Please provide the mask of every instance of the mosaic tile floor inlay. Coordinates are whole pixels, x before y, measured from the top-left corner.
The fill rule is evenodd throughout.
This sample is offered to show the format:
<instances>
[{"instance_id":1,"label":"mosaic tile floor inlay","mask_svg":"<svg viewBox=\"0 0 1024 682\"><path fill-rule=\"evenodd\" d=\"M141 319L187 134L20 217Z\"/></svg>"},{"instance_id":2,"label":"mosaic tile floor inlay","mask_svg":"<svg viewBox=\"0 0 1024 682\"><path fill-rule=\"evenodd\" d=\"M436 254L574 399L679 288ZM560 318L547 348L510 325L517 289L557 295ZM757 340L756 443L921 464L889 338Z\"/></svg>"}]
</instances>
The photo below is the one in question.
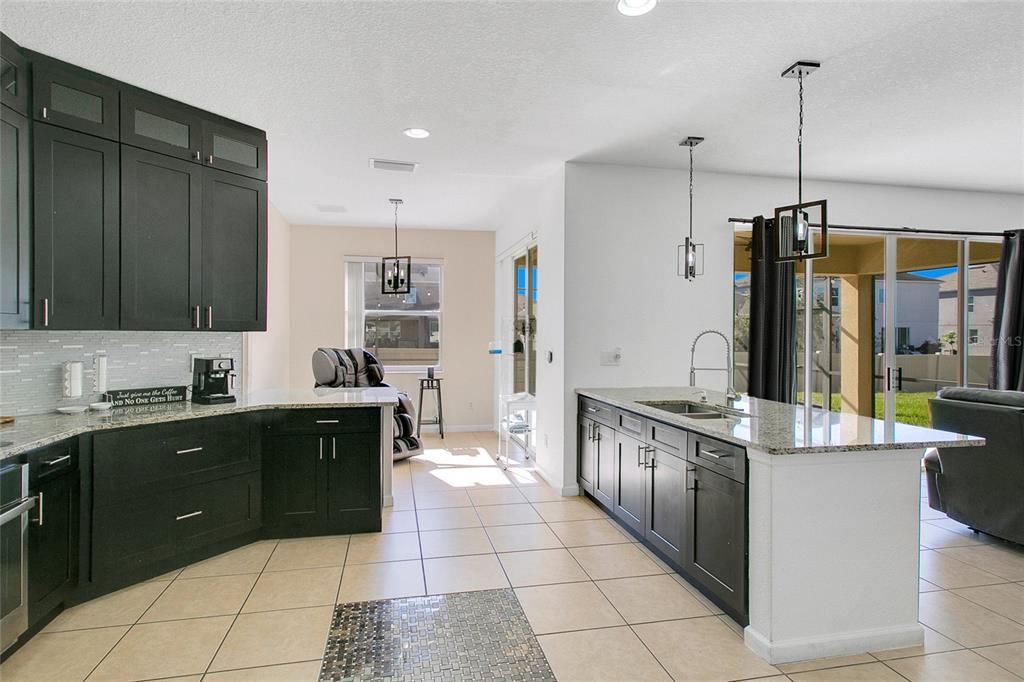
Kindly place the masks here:
<instances>
[{"instance_id":1,"label":"mosaic tile floor inlay","mask_svg":"<svg viewBox=\"0 0 1024 682\"><path fill-rule=\"evenodd\" d=\"M512 590L499 589L441 595L343 604L337 606L328 639L320 678L321 682L384 680L406 681L433 680L491 680L554 681L554 676L527 619Z\"/></svg>"}]
</instances>

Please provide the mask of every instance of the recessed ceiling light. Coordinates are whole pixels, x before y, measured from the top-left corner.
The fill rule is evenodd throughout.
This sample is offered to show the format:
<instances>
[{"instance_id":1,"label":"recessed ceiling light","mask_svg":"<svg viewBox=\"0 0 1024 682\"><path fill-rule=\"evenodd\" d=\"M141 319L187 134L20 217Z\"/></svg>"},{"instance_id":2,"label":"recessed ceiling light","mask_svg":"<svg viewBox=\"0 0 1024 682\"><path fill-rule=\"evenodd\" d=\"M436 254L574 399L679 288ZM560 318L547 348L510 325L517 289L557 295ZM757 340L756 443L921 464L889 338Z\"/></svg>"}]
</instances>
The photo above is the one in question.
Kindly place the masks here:
<instances>
[{"instance_id":1,"label":"recessed ceiling light","mask_svg":"<svg viewBox=\"0 0 1024 682\"><path fill-rule=\"evenodd\" d=\"M405 135L411 138L418 139L422 139L426 138L430 136L430 131L426 129L422 128L408 128L403 131Z\"/></svg>"},{"instance_id":2,"label":"recessed ceiling light","mask_svg":"<svg viewBox=\"0 0 1024 682\"><path fill-rule=\"evenodd\" d=\"M618 0L617 4L617 8L620 13L626 16L639 16L649 12L657 5L657 0Z\"/></svg>"}]
</instances>

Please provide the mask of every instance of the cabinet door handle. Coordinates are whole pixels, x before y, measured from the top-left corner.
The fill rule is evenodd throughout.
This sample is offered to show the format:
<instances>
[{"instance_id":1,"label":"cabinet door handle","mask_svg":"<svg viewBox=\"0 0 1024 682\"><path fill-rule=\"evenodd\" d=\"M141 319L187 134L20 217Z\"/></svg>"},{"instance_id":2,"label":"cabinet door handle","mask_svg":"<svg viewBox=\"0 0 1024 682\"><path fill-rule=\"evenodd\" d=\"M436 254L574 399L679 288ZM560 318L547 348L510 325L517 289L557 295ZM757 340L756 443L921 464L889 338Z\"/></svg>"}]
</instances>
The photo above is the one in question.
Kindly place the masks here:
<instances>
[{"instance_id":1,"label":"cabinet door handle","mask_svg":"<svg viewBox=\"0 0 1024 682\"><path fill-rule=\"evenodd\" d=\"M67 461L71 459L71 455L65 455L52 460L43 461L43 465L48 466L54 466L63 462Z\"/></svg>"},{"instance_id":2,"label":"cabinet door handle","mask_svg":"<svg viewBox=\"0 0 1024 682\"><path fill-rule=\"evenodd\" d=\"M323 438L321 437L317 440L319 440L319 459L323 461Z\"/></svg>"},{"instance_id":3,"label":"cabinet door handle","mask_svg":"<svg viewBox=\"0 0 1024 682\"><path fill-rule=\"evenodd\" d=\"M213 326L213 305L208 305L206 310L207 314L207 328L212 330Z\"/></svg>"},{"instance_id":4,"label":"cabinet door handle","mask_svg":"<svg viewBox=\"0 0 1024 682\"><path fill-rule=\"evenodd\" d=\"M48 328L49 324L49 316L50 312L49 299L48 297L44 297L42 302L43 308L43 326Z\"/></svg>"},{"instance_id":5,"label":"cabinet door handle","mask_svg":"<svg viewBox=\"0 0 1024 682\"><path fill-rule=\"evenodd\" d=\"M644 451L644 445L637 445L637 464L638 468L647 466L646 465L645 459L640 456Z\"/></svg>"},{"instance_id":6,"label":"cabinet door handle","mask_svg":"<svg viewBox=\"0 0 1024 682\"><path fill-rule=\"evenodd\" d=\"M332 460L336 460L336 438L332 437L331 440L331 452Z\"/></svg>"},{"instance_id":7,"label":"cabinet door handle","mask_svg":"<svg viewBox=\"0 0 1024 682\"><path fill-rule=\"evenodd\" d=\"M594 441L599 444L602 439L600 430L599 426L595 423L594 434Z\"/></svg>"},{"instance_id":8,"label":"cabinet door handle","mask_svg":"<svg viewBox=\"0 0 1024 682\"><path fill-rule=\"evenodd\" d=\"M189 448L187 449L177 450L175 454L186 454L190 453L199 452L205 449L201 446L197 447Z\"/></svg>"},{"instance_id":9,"label":"cabinet door handle","mask_svg":"<svg viewBox=\"0 0 1024 682\"><path fill-rule=\"evenodd\" d=\"M42 109L41 114L43 119L48 119L48 107L43 106Z\"/></svg>"},{"instance_id":10,"label":"cabinet door handle","mask_svg":"<svg viewBox=\"0 0 1024 682\"><path fill-rule=\"evenodd\" d=\"M214 157L212 154L207 156L207 162L210 166L214 164Z\"/></svg>"},{"instance_id":11,"label":"cabinet door handle","mask_svg":"<svg viewBox=\"0 0 1024 682\"><path fill-rule=\"evenodd\" d=\"M656 449L651 446L646 446L643 448L644 454L644 468L648 468L652 469L656 467L655 461L655 456ZM647 455L649 454L651 455L650 464L648 464Z\"/></svg>"},{"instance_id":12,"label":"cabinet door handle","mask_svg":"<svg viewBox=\"0 0 1024 682\"><path fill-rule=\"evenodd\" d=\"M201 161L201 152L197 150L194 153L194 159L197 161Z\"/></svg>"},{"instance_id":13,"label":"cabinet door handle","mask_svg":"<svg viewBox=\"0 0 1024 682\"><path fill-rule=\"evenodd\" d=\"M201 328L201 320L200 318L201 314L200 310L201 306L197 304L194 307L194 326L197 330Z\"/></svg>"},{"instance_id":14,"label":"cabinet door handle","mask_svg":"<svg viewBox=\"0 0 1024 682\"><path fill-rule=\"evenodd\" d=\"M699 456L706 456L717 460L725 457L729 457L732 455L724 454L718 454L717 451L711 450L712 449L699 448Z\"/></svg>"},{"instance_id":15,"label":"cabinet door handle","mask_svg":"<svg viewBox=\"0 0 1024 682\"><path fill-rule=\"evenodd\" d=\"M185 514L176 516L176 521L180 521L182 520L199 516L203 514L203 510L199 510Z\"/></svg>"},{"instance_id":16,"label":"cabinet door handle","mask_svg":"<svg viewBox=\"0 0 1024 682\"><path fill-rule=\"evenodd\" d=\"M44 495L42 491L40 491L37 496L38 501L37 502L38 516L36 520L37 525L41 527L44 525Z\"/></svg>"},{"instance_id":17,"label":"cabinet door handle","mask_svg":"<svg viewBox=\"0 0 1024 682\"><path fill-rule=\"evenodd\" d=\"M315 421L318 424L335 424L339 423L340 419L319 419Z\"/></svg>"},{"instance_id":18,"label":"cabinet door handle","mask_svg":"<svg viewBox=\"0 0 1024 682\"><path fill-rule=\"evenodd\" d=\"M589 413L596 413L598 412L598 408L591 406L585 408L585 410Z\"/></svg>"}]
</instances>

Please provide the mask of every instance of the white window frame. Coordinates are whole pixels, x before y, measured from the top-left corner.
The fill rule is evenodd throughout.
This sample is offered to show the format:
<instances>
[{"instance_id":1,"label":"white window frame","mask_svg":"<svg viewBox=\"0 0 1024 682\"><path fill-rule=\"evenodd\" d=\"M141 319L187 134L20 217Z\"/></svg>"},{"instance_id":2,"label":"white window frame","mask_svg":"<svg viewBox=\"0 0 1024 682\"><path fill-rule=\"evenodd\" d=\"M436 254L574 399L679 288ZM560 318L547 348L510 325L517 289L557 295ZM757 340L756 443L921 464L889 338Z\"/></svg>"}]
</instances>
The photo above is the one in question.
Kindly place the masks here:
<instances>
[{"instance_id":1,"label":"white window frame","mask_svg":"<svg viewBox=\"0 0 1024 682\"><path fill-rule=\"evenodd\" d=\"M366 314L363 272L366 263L380 264L381 256L366 256L348 255L344 257L345 269L344 281L345 287L345 332L346 347L364 347L365 339L364 335ZM438 321L439 337L438 346L438 361L436 365L384 365L386 373L423 374L428 367L434 367L438 373L442 373L445 342L445 326L443 318L445 306L444 283L445 277L444 273L445 265L444 259L430 258L419 258L412 255L412 263L440 266L439 294L440 304L436 317ZM433 313L411 311L405 314L434 317ZM358 271L358 280L354 280Z\"/></svg>"}]
</instances>

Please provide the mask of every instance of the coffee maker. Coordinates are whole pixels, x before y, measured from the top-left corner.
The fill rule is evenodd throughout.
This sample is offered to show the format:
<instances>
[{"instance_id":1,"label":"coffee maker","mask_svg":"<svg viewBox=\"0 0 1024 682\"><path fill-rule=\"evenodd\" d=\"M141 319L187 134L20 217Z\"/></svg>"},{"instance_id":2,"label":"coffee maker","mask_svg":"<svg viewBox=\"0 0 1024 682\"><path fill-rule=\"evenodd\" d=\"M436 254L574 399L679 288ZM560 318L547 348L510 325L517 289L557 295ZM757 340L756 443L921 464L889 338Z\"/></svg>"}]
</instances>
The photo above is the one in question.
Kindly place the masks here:
<instances>
[{"instance_id":1,"label":"coffee maker","mask_svg":"<svg viewBox=\"0 0 1024 682\"><path fill-rule=\"evenodd\" d=\"M233 358L200 358L196 357L193 362L192 402L202 404L218 404L235 402L236 398L230 393L235 375Z\"/></svg>"}]
</instances>

